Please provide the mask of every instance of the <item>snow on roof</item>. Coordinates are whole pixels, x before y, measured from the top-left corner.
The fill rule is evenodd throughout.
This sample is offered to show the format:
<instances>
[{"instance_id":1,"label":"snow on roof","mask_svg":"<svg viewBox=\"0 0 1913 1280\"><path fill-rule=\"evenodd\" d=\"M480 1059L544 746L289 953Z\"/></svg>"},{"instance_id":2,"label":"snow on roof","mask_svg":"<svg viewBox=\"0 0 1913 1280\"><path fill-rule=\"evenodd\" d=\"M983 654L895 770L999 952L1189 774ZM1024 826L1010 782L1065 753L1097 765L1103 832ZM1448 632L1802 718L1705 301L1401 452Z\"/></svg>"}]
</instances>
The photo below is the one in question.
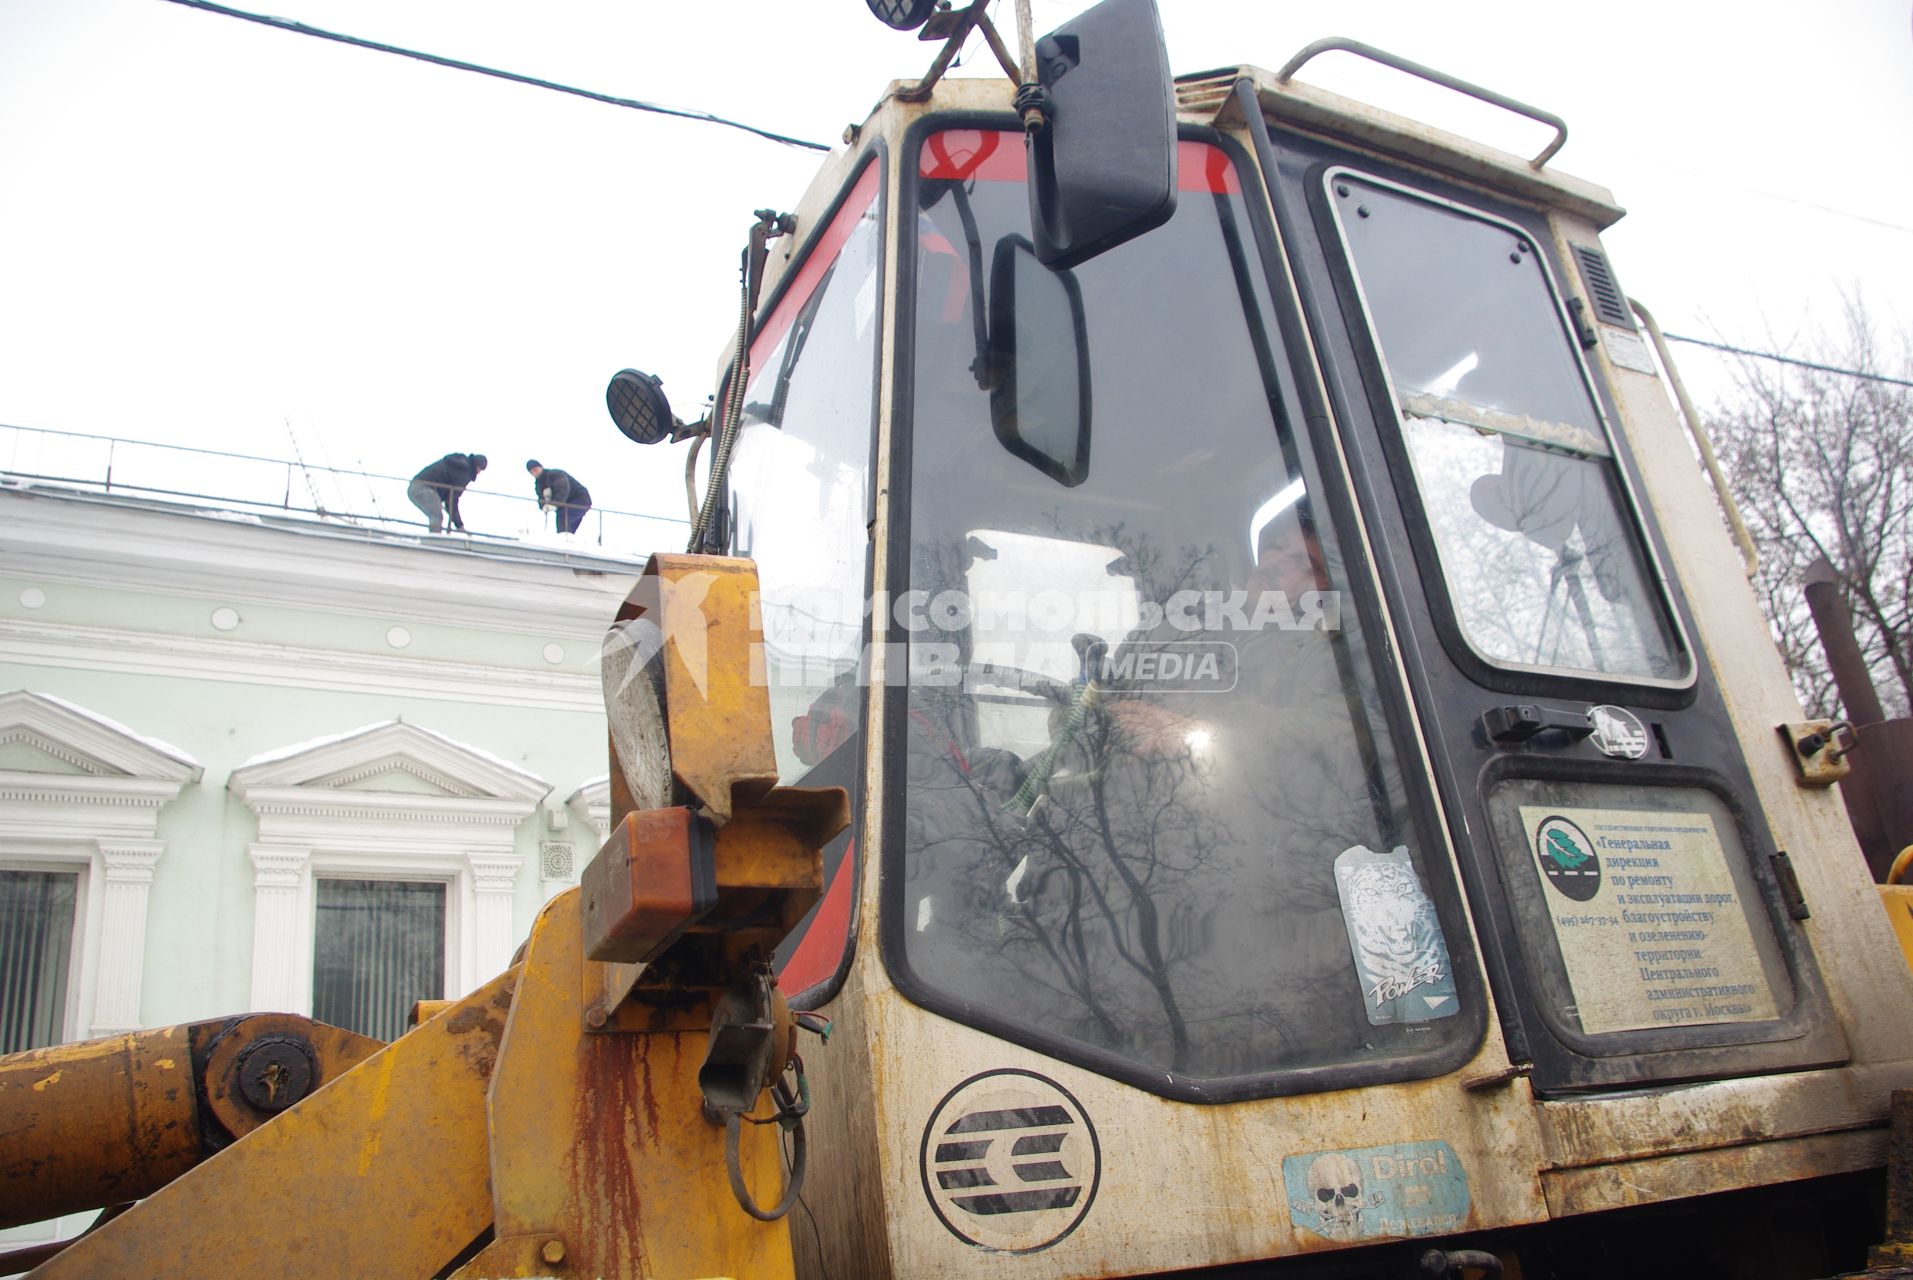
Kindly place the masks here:
<instances>
[{"instance_id":1,"label":"snow on roof","mask_svg":"<svg viewBox=\"0 0 1913 1280\"><path fill-rule=\"evenodd\" d=\"M567 803L580 798L585 794L599 788L608 788L610 779L608 774L602 774L587 779L580 783L567 799Z\"/></svg>"},{"instance_id":2,"label":"snow on roof","mask_svg":"<svg viewBox=\"0 0 1913 1280\"><path fill-rule=\"evenodd\" d=\"M31 690L32 695L123 736L192 768L204 767L189 753L166 741L140 733L117 721L55 695Z\"/></svg>"},{"instance_id":3,"label":"snow on roof","mask_svg":"<svg viewBox=\"0 0 1913 1280\"><path fill-rule=\"evenodd\" d=\"M280 761L331 745L403 724L411 729L529 780L542 783L543 779L526 769L485 750L426 727L394 719L384 721L278 748L256 755L237 766L237 771Z\"/></svg>"}]
</instances>

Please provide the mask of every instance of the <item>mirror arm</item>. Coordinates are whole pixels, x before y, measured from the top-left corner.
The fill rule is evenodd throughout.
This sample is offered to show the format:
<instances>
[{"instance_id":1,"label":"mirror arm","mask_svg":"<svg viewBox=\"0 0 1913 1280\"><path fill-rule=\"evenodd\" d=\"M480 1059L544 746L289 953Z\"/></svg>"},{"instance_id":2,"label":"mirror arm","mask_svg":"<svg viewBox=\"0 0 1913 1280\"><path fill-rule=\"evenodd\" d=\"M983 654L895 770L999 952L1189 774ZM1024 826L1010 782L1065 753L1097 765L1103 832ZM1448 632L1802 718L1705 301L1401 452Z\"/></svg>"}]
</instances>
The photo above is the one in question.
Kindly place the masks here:
<instances>
[{"instance_id":1,"label":"mirror arm","mask_svg":"<svg viewBox=\"0 0 1913 1280\"><path fill-rule=\"evenodd\" d=\"M973 0L969 7L956 16L946 42L922 80L915 84L898 90L894 96L901 102L914 103L925 101L954 60L973 27L980 23L984 26L994 50L999 50L998 55L1002 59L1001 44L983 13L991 0ZM1020 74L1011 62L1011 75L1014 80Z\"/></svg>"},{"instance_id":2,"label":"mirror arm","mask_svg":"<svg viewBox=\"0 0 1913 1280\"><path fill-rule=\"evenodd\" d=\"M795 230L795 217L768 209L756 211L757 221L751 228L748 245L741 256L742 283L739 321L729 383L714 439L714 451L705 491L693 522L687 552L700 553L715 520L740 419L749 367L749 352L753 313L768 253L768 241Z\"/></svg>"},{"instance_id":3,"label":"mirror arm","mask_svg":"<svg viewBox=\"0 0 1913 1280\"><path fill-rule=\"evenodd\" d=\"M962 225L969 257L968 269L976 355L969 369L982 390L992 390L998 381L991 353L984 288L980 235L968 193L958 180L952 187L951 194Z\"/></svg>"}]
</instances>

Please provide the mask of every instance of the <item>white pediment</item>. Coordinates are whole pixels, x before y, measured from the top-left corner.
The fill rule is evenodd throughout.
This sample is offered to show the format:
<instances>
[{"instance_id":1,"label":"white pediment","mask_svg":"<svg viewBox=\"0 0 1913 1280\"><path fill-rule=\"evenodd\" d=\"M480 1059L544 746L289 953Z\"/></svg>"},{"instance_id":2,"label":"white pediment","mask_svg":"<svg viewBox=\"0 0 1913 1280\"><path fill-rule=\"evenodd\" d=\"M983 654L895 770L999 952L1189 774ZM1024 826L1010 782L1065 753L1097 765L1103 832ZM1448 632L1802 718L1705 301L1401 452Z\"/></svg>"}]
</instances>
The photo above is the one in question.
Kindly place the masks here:
<instances>
[{"instance_id":1,"label":"white pediment","mask_svg":"<svg viewBox=\"0 0 1913 1280\"><path fill-rule=\"evenodd\" d=\"M23 689L0 694L0 771L147 780L179 784L198 781L203 772L196 760L177 748L138 733L124 725L59 698Z\"/></svg>"},{"instance_id":2,"label":"white pediment","mask_svg":"<svg viewBox=\"0 0 1913 1280\"><path fill-rule=\"evenodd\" d=\"M567 805L584 808L601 841L608 838L611 808L609 775L593 779L579 786L567 799Z\"/></svg>"},{"instance_id":3,"label":"white pediment","mask_svg":"<svg viewBox=\"0 0 1913 1280\"><path fill-rule=\"evenodd\" d=\"M50 695L18 690L0 695L0 839L25 839L87 845L154 840L160 809L203 775L202 767L184 752L91 711Z\"/></svg>"},{"instance_id":4,"label":"white pediment","mask_svg":"<svg viewBox=\"0 0 1913 1280\"><path fill-rule=\"evenodd\" d=\"M243 800L256 793L293 789L317 793L347 793L373 799L377 795L443 797L534 805L551 790L545 780L484 750L404 721L388 721L259 755L233 771L228 787Z\"/></svg>"}]
</instances>

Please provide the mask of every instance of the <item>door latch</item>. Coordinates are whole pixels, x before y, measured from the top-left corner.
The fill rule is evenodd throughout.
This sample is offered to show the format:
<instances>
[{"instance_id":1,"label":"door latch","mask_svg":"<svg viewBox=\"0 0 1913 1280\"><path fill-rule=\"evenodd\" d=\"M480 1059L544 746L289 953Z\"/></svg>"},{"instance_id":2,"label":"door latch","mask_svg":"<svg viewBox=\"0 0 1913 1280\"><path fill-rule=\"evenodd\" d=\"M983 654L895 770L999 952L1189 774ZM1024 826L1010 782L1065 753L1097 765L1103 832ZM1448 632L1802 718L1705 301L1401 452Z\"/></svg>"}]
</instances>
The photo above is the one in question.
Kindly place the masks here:
<instances>
[{"instance_id":1,"label":"door latch","mask_svg":"<svg viewBox=\"0 0 1913 1280\"><path fill-rule=\"evenodd\" d=\"M1482 714L1482 722L1487 735L1492 741L1504 744L1524 743L1544 732L1555 731L1565 735L1567 741L1578 741L1592 734L1594 726L1585 713L1580 711L1566 711L1529 704L1516 704L1492 708Z\"/></svg>"}]
</instances>

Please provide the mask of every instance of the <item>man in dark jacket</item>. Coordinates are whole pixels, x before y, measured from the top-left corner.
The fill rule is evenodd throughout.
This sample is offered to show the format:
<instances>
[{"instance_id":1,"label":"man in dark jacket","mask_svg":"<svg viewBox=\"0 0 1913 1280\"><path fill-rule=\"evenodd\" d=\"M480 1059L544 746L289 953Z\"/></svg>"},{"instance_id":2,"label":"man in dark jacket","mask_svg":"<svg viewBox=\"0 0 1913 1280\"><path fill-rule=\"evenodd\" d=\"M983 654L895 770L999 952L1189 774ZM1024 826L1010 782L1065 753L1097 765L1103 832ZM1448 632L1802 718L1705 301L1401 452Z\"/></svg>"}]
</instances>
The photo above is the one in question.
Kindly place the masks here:
<instances>
[{"instance_id":1,"label":"man in dark jacket","mask_svg":"<svg viewBox=\"0 0 1913 1280\"><path fill-rule=\"evenodd\" d=\"M408 486L408 498L425 514L431 533L444 531L445 517L448 513L452 527L462 532L465 528L459 509L459 496L487 466L486 455L450 453L418 472Z\"/></svg>"},{"instance_id":2,"label":"man in dark jacket","mask_svg":"<svg viewBox=\"0 0 1913 1280\"><path fill-rule=\"evenodd\" d=\"M533 478L541 511L556 509L556 530L561 533L575 533L591 506L591 497L585 486L563 470L544 467L538 460L527 461L526 468Z\"/></svg>"}]
</instances>

